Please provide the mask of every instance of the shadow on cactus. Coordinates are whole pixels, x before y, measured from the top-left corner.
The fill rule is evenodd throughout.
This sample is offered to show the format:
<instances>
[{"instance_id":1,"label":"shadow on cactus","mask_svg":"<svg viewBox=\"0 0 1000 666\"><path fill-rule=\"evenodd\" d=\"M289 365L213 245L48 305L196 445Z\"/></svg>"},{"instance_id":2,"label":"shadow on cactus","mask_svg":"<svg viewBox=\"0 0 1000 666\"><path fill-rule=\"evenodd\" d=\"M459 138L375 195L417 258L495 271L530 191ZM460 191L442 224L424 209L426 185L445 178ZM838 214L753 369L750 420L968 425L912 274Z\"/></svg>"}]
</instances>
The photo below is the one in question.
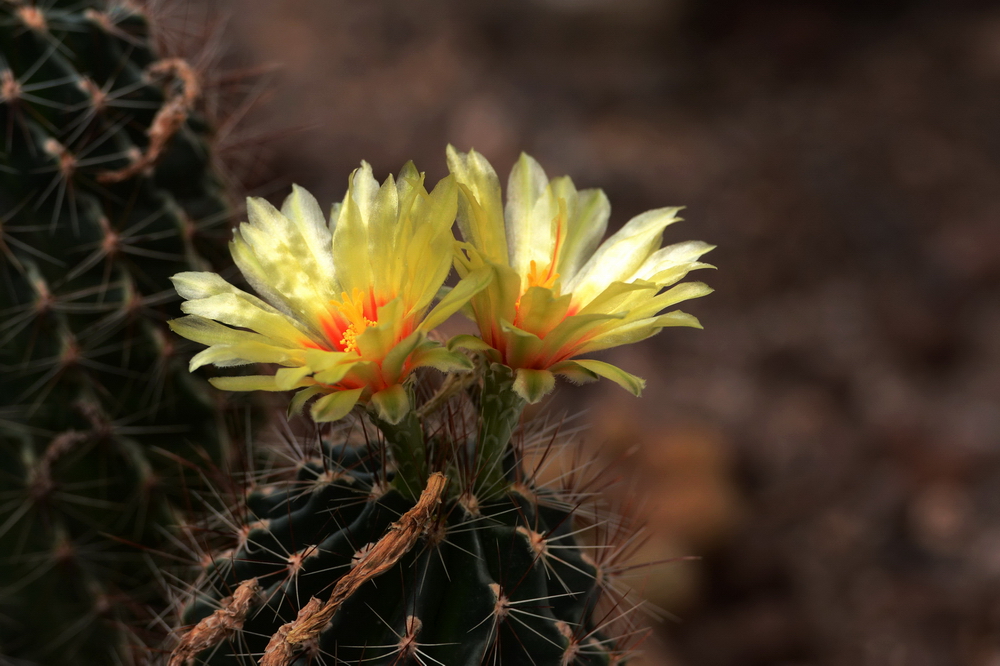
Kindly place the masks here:
<instances>
[{"instance_id":1,"label":"shadow on cactus","mask_svg":"<svg viewBox=\"0 0 1000 666\"><path fill-rule=\"evenodd\" d=\"M699 283L679 283L711 246L690 242L660 248L663 229L676 220L676 208L642 214L602 243L610 208L600 190L577 191L567 177L550 182L536 161L523 155L511 175L504 209L497 176L483 157L449 150L450 175L429 192L412 164L380 185L365 164L350 177L348 193L327 220L312 197L297 187L280 211L259 200L248 206L250 220L238 230L230 249L258 299L210 273L185 273L174 277L188 316L171 323L175 332L208 346L191 366L269 364L274 373L211 380L228 391L295 391L289 413L308 412L323 434L310 445L301 445L282 471L255 478L246 497L190 533L201 560L201 574L185 595L169 665L258 663L267 666L314 663L387 664L617 664L627 659L642 633L630 620L640 603L623 590L616 576L631 541L601 538L626 533L621 519L602 504L594 477L575 469L540 482L565 438L547 421L522 422L523 409L552 390L557 374L578 382L607 377L638 394L643 381L614 366L578 355L643 339L670 325L698 326L693 316L663 309L710 291ZM436 337L432 330L461 309L479 324L480 336ZM453 263L461 277L453 288L442 287ZM464 241L457 242L450 231L456 216ZM431 368L445 373L432 392Z\"/></svg>"}]
</instances>

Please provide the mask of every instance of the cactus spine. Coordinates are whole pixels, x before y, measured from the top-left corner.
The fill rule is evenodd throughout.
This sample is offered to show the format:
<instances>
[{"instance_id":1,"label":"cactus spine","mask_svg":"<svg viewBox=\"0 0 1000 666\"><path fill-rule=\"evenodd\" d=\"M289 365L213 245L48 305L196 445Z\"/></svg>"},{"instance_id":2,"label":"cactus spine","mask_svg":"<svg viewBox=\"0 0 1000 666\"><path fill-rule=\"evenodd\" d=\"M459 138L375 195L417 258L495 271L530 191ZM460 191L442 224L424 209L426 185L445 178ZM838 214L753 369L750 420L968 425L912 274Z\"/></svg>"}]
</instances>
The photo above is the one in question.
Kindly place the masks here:
<instances>
[{"instance_id":1,"label":"cactus spine","mask_svg":"<svg viewBox=\"0 0 1000 666\"><path fill-rule=\"evenodd\" d=\"M129 3L98 0L35 2L0 1L0 224L0 472L3 476L0 514L0 654L44 664L132 663L134 644L122 627L158 590L144 551L160 549L167 541L163 527L179 523L185 485L197 476L181 471L192 462L220 463L226 444L213 394L203 380L188 375L185 358L164 322L175 314L175 296L168 278L177 271L206 265L213 226L224 229L232 209L212 165L211 132L195 110L201 92L198 74L181 58L163 58L152 49L147 17Z\"/></svg>"}]
</instances>

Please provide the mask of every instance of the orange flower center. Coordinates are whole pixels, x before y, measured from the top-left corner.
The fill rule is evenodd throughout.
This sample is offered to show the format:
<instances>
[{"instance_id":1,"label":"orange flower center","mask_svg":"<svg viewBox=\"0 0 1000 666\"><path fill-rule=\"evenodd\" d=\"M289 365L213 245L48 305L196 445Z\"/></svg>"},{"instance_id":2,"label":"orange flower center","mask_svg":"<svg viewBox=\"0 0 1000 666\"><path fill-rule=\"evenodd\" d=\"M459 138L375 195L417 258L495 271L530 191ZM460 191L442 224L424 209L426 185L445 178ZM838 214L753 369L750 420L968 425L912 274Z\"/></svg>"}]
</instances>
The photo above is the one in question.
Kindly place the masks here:
<instances>
[{"instance_id":1,"label":"orange flower center","mask_svg":"<svg viewBox=\"0 0 1000 666\"><path fill-rule=\"evenodd\" d=\"M349 296L346 292L342 292L340 301L330 301L333 306L348 324L339 343L344 352L358 352L356 339L367 327L375 325L376 322L369 319L364 315L364 294L358 289L354 289L353 294Z\"/></svg>"}]
</instances>

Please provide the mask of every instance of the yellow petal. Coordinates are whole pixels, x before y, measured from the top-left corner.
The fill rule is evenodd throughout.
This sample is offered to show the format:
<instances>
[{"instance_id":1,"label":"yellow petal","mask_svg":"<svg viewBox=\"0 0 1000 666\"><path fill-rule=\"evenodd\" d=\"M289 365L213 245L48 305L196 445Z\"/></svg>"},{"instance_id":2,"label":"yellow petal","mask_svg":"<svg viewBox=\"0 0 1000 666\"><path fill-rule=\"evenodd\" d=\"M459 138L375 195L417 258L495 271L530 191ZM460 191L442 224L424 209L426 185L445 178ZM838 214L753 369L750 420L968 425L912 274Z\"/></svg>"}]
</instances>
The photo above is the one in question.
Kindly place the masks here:
<instances>
[{"instance_id":1,"label":"yellow petal","mask_svg":"<svg viewBox=\"0 0 1000 666\"><path fill-rule=\"evenodd\" d=\"M410 410L410 402L405 388L399 384L395 384L372 395L371 401L378 413L379 418L393 425L399 423Z\"/></svg>"},{"instance_id":2,"label":"yellow petal","mask_svg":"<svg viewBox=\"0 0 1000 666\"><path fill-rule=\"evenodd\" d=\"M665 327L682 327L702 328L700 323L695 317L680 311L674 311L666 314L636 321L617 327L609 327L607 331L595 336L574 350L573 354L583 354L641 341L656 334Z\"/></svg>"},{"instance_id":3,"label":"yellow petal","mask_svg":"<svg viewBox=\"0 0 1000 666\"><path fill-rule=\"evenodd\" d=\"M662 248L651 254L634 275L632 279L641 279L648 280L658 273L678 265L692 263L705 254L713 250L715 246L699 241L687 241Z\"/></svg>"},{"instance_id":4,"label":"yellow petal","mask_svg":"<svg viewBox=\"0 0 1000 666\"><path fill-rule=\"evenodd\" d=\"M315 380L320 383L329 386L335 385L343 380L350 372L354 367L354 363L345 363L341 365L324 371L317 372L313 375Z\"/></svg>"},{"instance_id":5,"label":"yellow petal","mask_svg":"<svg viewBox=\"0 0 1000 666\"><path fill-rule=\"evenodd\" d=\"M530 287L521 298L517 318L517 324L521 328L543 338L553 329L565 319L572 298L569 294L556 298L551 289L540 287Z\"/></svg>"},{"instance_id":6,"label":"yellow petal","mask_svg":"<svg viewBox=\"0 0 1000 666\"><path fill-rule=\"evenodd\" d=\"M379 308L379 321L376 325L368 327L356 337L357 351L364 360L382 360L395 345L402 321L402 299L396 298Z\"/></svg>"},{"instance_id":7,"label":"yellow petal","mask_svg":"<svg viewBox=\"0 0 1000 666\"><path fill-rule=\"evenodd\" d=\"M290 390L299 386L301 381L311 373L312 369L306 366L301 367L281 368L276 372L275 381L277 388L284 390Z\"/></svg>"},{"instance_id":8,"label":"yellow petal","mask_svg":"<svg viewBox=\"0 0 1000 666\"><path fill-rule=\"evenodd\" d=\"M417 349L411 357L411 361L414 367L432 367L442 372L465 372L473 369L473 363L468 357L460 353L452 351L442 346L429 344Z\"/></svg>"},{"instance_id":9,"label":"yellow petal","mask_svg":"<svg viewBox=\"0 0 1000 666\"><path fill-rule=\"evenodd\" d=\"M553 373L547 370L543 370L520 368L516 372L513 388L515 392L530 404L536 403L553 390L555 383L555 378Z\"/></svg>"},{"instance_id":10,"label":"yellow petal","mask_svg":"<svg viewBox=\"0 0 1000 666\"><path fill-rule=\"evenodd\" d=\"M191 359L189 368L192 372L198 368L212 363L218 367L230 367L255 363L299 364L304 361L304 353L300 350L294 350L267 345L254 342L245 342L233 345L213 345L197 354Z\"/></svg>"},{"instance_id":11,"label":"yellow petal","mask_svg":"<svg viewBox=\"0 0 1000 666\"><path fill-rule=\"evenodd\" d=\"M649 300L659 290L656 284L645 282L633 282L629 283L614 281L577 313L581 315L621 311L627 303L634 295L643 301Z\"/></svg>"},{"instance_id":12,"label":"yellow petal","mask_svg":"<svg viewBox=\"0 0 1000 666\"><path fill-rule=\"evenodd\" d=\"M610 379L632 393L636 396L640 396L645 384L644 380L621 369L613 365L601 361L589 359L576 359L575 362L583 368L603 377Z\"/></svg>"},{"instance_id":13,"label":"yellow petal","mask_svg":"<svg viewBox=\"0 0 1000 666\"><path fill-rule=\"evenodd\" d=\"M490 323L496 323L499 330L499 321L513 321L517 315L516 306L517 300L520 295L521 280L515 272L507 266L494 264L490 266L493 273L493 277L488 286L472 298L471 303L480 327L481 334L487 339Z\"/></svg>"},{"instance_id":14,"label":"yellow petal","mask_svg":"<svg viewBox=\"0 0 1000 666\"><path fill-rule=\"evenodd\" d=\"M585 262L597 248L606 231L610 214L610 204L604 192L598 189L588 189L577 192L570 178L557 178L552 181L552 188L555 196L566 201L568 218L566 232L556 270L561 275L564 284L573 278Z\"/></svg>"},{"instance_id":15,"label":"yellow petal","mask_svg":"<svg viewBox=\"0 0 1000 666\"><path fill-rule=\"evenodd\" d=\"M319 331L318 318L326 309L326 304L338 293L330 247L330 234L316 200L298 187L285 202L285 210L294 215L294 219L285 216L263 199L248 198L247 207L249 222L241 225L234 235L231 248L234 259L247 280L258 294L287 314L306 315L312 327Z\"/></svg>"},{"instance_id":16,"label":"yellow petal","mask_svg":"<svg viewBox=\"0 0 1000 666\"><path fill-rule=\"evenodd\" d=\"M406 360L423 341L425 336L422 332L417 331L398 343L386 354L382 364L382 370L387 382L397 382L402 378L402 374L405 367Z\"/></svg>"},{"instance_id":17,"label":"yellow petal","mask_svg":"<svg viewBox=\"0 0 1000 666\"><path fill-rule=\"evenodd\" d=\"M466 349L472 351L485 351L493 348L480 338L467 334L459 334L451 338L447 344L447 348L451 350L460 349Z\"/></svg>"},{"instance_id":18,"label":"yellow petal","mask_svg":"<svg viewBox=\"0 0 1000 666\"><path fill-rule=\"evenodd\" d=\"M506 322L500 322L507 342L506 355L506 365L515 368L528 366L539 357L544 343L537 335L516 327Z\"/></svg>"},{"instance_id":19,"label":"yellow petal","mask_svg":"<svg viewBox=\"0 0 1000 666\"><path fill-rule=\"evenodd\" d=\"M290 402L287 412L287 416L289 417L301 414L304 406L308 400L324 392L324 387L318 386L312 386L299 391L295 394Z\"/></svg>"},{"instance_id":20,"label":"yellow petal","mask_svg":"<svg viewBox=\"0 0 1000 666\"><path fill-rule=\"evenodd\" d=\"M510 173L507 190L507 202L504 212L510 265L521 276L527 276L531 261L535 261L539 267L548 267L553 260L555 238L552 229L553 218L558 217L560 210L558 201L552 194L547 176L539 163L523 152Z\"/></svg>"},{"instance_id":21,"label":"yellow petal","mask_svg":"<svg viewBox=\"0 0 1000 666\"><path fill-rule=\"evenodd\" d=\"M550 367L549 370L554 373L565 377L576 384L582 384L592 382L598 380L599 376L592 371L588 370L574 361L569 360L558 363Z\"/></svg>"},{"instance_id":22,"label":"yellow petal","mask_svg":"<svg viewBox=\"0 0 1000 666\"><path fill-rule=\"evenodd\" d=\"M167 322L172 331L188 339L205 345L222 344L236 344L242 342L253 342L267 344L274 341L259 334L248 331L234 329L204 317L191 315L171 320Z\"/></svg>"},{"instance_id":23,"label":"yellow petal","mask_svg":"<svg viewBox=\"0 0 1000 666\"><path fill-rule=\"evenodd\" d=\"M544 358L549 359L558 357L563 358L578 352L574 351L579 344L581 339L603 326L612 324L624 318L624 313L594 313L569 316L546 336L544 340Z\"/></svg>"},{"instance_id":24,"label":"yellow petal","mask_svg":"<svg viewBox=\"0 0 1000 666\"><path fill-rule=\"evenodd\" d=\"M390 174L379 189L374 199L370 215L367 221L367 230L369 247L360 250L369 250L372 269L372 285L376 297L380 300L393 298L398 294L400 286L394 275L392 263L399 264L399 255L396 235L399 218L399 205L398 192L394 178Z\"/></svg>"},{"instance_id":25,"label":"yellow petal","mask_svg":"<svg viewBox=\"0 0 1000 666\"><path fill-rule=\"evenodd\" d=\"M317 371L328 370L338 366L346 362L352 362L357 361L357 354L346 352L340 352L312 349L308 349L305 353L305 364Z\"/></svg>"},{"instance_id":26,"label":"yellow petal","mask_svg":"<svg viewBox=\"0 0 1000 666\"><path fill-rule=\"evenodd\" d=\"M638 318L654 316L666 308L687 300L703 297L714 292L712 288L701 282L686 282L671 288L630 311L629 318Z\"/></svg>"},{"instance_id":27,"label":"yellow petal","mask_svg":"<svg viewBox=\"0 0 1000 666\"><path fill-rule=\"evenodd\" d=\"M315 423L331 422L339 420L348 415L352 409L357 403L363 391L361 388L357 389L337 391L324 396L312 404L311 414Z\"/></svg>"},{"instance_id":28,"label":"yellow petal","mask_svg":"<svg viewBox=\"0 0 1000 666\"><path fill-rule=\"evenodd\" d=\"M178 294L185 300L193 300L205 298L222 293L227 293L235 289L218 274L207 272L188 271L175 274L170 278Z\"/></svg>"},{"instance_id":29,"label":"yellow petal","mask_svg":"<svg viewBox=\"0 0 1000 666\"><path fill-rule=\"evenodd\" d=\"M263 391L279 391L284 390L277 387L274 376L250 375L252 376L224 377L215 377L209 378L209 382L218 389L237 392L262 390Z\"/></svg>"},{"instance_id":30,"label":"yellow petal","mask_svg":"<svg viewBox=\"0 0 1000 666\"><path fill-rule=\"evenodd\" d=\"M366 223L367 217L362 211L362 201L364 205L364 210L370 212L373 202L370 193L372 179L369 166L367 173L358 173L364 170L356 171L341 208L339 217L333 235L333 258L338 271L339 282L344 291L351 295L355 289L367 294L372 284L372 269L370 260L368 231ZM377 184L373 191L377 193Z\"/></svg>"},{"instance_id":31,"label":"yellow petal","mask_svg":"<svg viewBox=\"0 0 1000 666\"><path fill-rule=\"evenodd\" d=\"M676 215L680 208L663 208L646 212L632 219L620 230L607 239L572 279L562 284L564 292L573 292L573 302L584 307L614 281L628 281L660 243L663 229L678 220Z\"/></svg>"},{"instance_id":32,"label":"yellow petal","mask_svg":"<svg viewBox=\"0 0 1000 666\"><path fill-rule=\"evenodd\" d=\"M271 308L254 297L233 288L232 293L219 294L202 299L186 301L180 307L184 313L214 320L230 325L249 329L286 346L295 347L300 346L303 340L313 339L298 327L295 320Z\"/></svg>"},{"instance_id":33,"label":"yellow petal","mask_svg":"<svg viewBox=\"0 0 1000 666\"><path fill-rule=\"evenodd\" d=\"M509 261L499 179L489 162L481 155L472 149L469 153L460 153L449 144L446 152L449 169L461 187L458 212L458 224L464 239L474 245L492 262L507 265Z\"/></svg>"}]
</instances>

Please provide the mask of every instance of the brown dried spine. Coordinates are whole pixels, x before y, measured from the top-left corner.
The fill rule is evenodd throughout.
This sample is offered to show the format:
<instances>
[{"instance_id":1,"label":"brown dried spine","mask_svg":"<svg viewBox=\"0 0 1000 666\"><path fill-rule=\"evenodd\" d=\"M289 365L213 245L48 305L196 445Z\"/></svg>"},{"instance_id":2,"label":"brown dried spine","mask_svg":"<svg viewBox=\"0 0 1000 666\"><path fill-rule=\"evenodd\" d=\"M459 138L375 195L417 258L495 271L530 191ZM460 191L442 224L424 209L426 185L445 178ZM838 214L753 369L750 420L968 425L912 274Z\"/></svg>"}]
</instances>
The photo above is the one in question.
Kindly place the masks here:
<instances>
[{"instance_id":1,"label":"brown dried spine","mask_svg":"<svg viewBox=\"0 0 1000 666\"><path fill-rule=\"evenodd\" d=\"M204 618L188 631L171 653L169 666L183 666L204 650L214 646L236 631L242 628L251 605L259 593L260 587L256 578L241 582L232 596L224 601L224 605L209 616Z\"/></svg>"},{"instance_id":2,"label":"brown dried spine","mask_svg":"<svg viewBox=\"0 0 1000 666\"><path fill-rule=\"evenodd\" d=\"M390 526L388 533L375 543L354 568L337 582L328 600L320 607L315 597L300 611L295 621L285 624L272 637L260 662L260 666L288 666L298 648L316 639L322 630L343 603L349 598L366 582L392 568L415 544L433 519L447 484L447 479L442 473L434 473L428 479L427 484L416 504L397 521Z\"/></svg>"},{"instance_id":3,"label":"brown dried spine","mask_svg":"<svg viewBox=\"0 0 1000 666\"><path fill-rule=\"evenodd\" d=\"M170 139L185 123L201 92L201 87L196 74L192 67L182 58L168 58L156 62L148 68L151 75L171 75L182 83L179 91L165 102L154 118L147 132L150 142L146 151L124 168L112 171L103 171L96 176L100 183L111 184L124 181L140 173L157 162Z\"/></svg>"}]
</instances>

